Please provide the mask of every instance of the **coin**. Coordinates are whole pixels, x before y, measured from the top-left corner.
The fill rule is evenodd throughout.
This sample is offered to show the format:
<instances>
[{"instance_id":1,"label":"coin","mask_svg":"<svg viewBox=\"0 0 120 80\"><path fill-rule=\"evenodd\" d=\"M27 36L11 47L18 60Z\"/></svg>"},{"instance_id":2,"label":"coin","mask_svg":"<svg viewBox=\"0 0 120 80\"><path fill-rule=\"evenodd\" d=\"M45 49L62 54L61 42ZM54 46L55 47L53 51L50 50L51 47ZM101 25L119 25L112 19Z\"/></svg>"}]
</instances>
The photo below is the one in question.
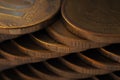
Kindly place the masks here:
<instances>
[{"instance_id":1,"label":"coin","mask_svg":"<svg viewBox=\"0 0 120 80\"><path fill-rule=\"evenodd\" d=\"M114 41L118 42L120 35L120 27L119 27L120 25L119 20L120 22L120 18L119 14L120 14L119 8L116 7L116 5L119 6L118 3L120 3L120 1L118 0L112 1L114 0L103 0L105 1L101 0L96 0L98 1L94 0L93 1L89 0L73 0L75 1L71 0L65 0L63 3L62 7L61 11L62 9L62 15L65 20L69 26L67 27L72 26L71 31L78 35L83 35L84 37L94 41L96 40L94 39L97 39L96 36L100 38L99 42L100 41L103 42L102 37L103 35L104 40L108 38L109 36L109 38L114 39L115 37L115 40L108 41L111 42L116 42ZM72 30L73 28L78 30L75 30L79 32L76 32ZM111 3L114 2L114 4ZM98 43L98 40L95 41L97 41ZM107 42L106 40L105 42ZM110 5L111 4L113 5ZM91 36L93 37L90 37Z\"/></svg>"},{"instance_id":2,"label":"coin","mask_svg":"<svg viewBox=\"0 0 120 80\"><path fill-rule=\"evenodd\" d=\"M62 10L62 13L64 17L67 21L68 23L69 21L69 24L79 27L80 29L94 33L107 34L120 34L120 26L119 28L120 24L119 21L120 18L120 17L114 17L115 13L114 14L113 16L112 13L109 13L109 9L105 9L101 10L101 6L103 8L104 5L108 5L106 6L108 7L112 7L116 6L116 4L120 3L120 1L118 0L112 1L114 0L104 0L104 1L99 0L95 1L97 0L90 1L92 0L83 0L85 1L79 0L80 1L76 0L72 1L74 0L65 0ZM112 4L113 1L114 3L113 5L109 5ZM103 5L102 5L103 2L105 4ZM102 3L100 3L101 1ZM118 18L119 18L118 20L117 18Z\"/></svg>"},{"instance_id":3,"label":"coin","mask_svg":"<svg viewBox=\"0 0 120 80\"><path fill-rule=\"evenodd\" d=\"M29 28L34 25L45 22L46 21L50 19L56 14L59 9L60 5L60 0L51 0L53 1L49 0L21 0L23 1L19 0L17 1L15 0L1 0L0 7L0 33L8 34L7 30L11 30L12 33L12 29L19 29L19 31L22 27L22 29ZM39 27L41 27L40 25Z\"/></svg>"}]
</instances>

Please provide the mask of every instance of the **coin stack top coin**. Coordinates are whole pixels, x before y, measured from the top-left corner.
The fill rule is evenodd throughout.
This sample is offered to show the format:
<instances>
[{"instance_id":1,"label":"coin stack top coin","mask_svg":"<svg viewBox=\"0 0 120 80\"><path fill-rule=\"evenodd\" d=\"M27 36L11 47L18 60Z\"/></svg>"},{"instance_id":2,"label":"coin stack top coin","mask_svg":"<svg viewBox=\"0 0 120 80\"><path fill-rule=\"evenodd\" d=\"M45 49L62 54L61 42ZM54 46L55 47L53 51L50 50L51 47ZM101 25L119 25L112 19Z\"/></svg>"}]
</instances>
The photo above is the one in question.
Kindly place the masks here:
<instances>
[{"instance_id":1,"label":"coin stack top coin","mask_svg":"<svg viewBox=\"0 0 120 80\"><path fill-rule=\"evenodd\" d=\"M87 39L91 40L95 42L99 42L114 43L118 43L120 39L120 22L119 24L120 18L120 12L119 5L120 1L118 0L92 0L94 1L88 0L83 0L85 1L79 0L80 1L76 0L72 1L73 0L65 0L63 5L62 8L62 15L67 23L69 24L68 29L70 30L74 33ZM72 30L74 29L75 31L73 32Z\"/></svg>"},{"instance_id":2,"label":"coin stack top coin","mask_svg":"<svg viewBox=\"0 0 120 80\"><path fill-rule=\"evenodd\" d=\"M0 3L0 34L4 36L5 34L5 40L7 39L6 37L7 35L11 35L11 38L13 38L13 35L19 35L17 36L21 35L31 33L39 30L51 23L52 23L53 19L53 18L58 11L60 6L60 0L51 0L53 1L47 0L16 0L18 1L14 0L1 0Z\"/></svg>"}]
</instances>

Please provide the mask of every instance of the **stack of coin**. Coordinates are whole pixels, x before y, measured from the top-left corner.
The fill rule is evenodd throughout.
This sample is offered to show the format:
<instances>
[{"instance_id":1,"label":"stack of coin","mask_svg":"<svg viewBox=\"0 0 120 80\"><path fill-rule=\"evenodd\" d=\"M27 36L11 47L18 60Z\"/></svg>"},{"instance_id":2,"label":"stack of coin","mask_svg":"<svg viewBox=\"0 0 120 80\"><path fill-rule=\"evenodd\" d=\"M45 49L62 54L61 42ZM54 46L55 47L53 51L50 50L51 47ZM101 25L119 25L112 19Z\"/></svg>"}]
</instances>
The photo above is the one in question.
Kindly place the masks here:
<instances>
[{"instance_id":1,"label":"stack of coin","mask_svg":"<svg viewBox=\"0 0 120 80\"><path fill-rule=\"evenodd\" d=\"M113 45L107 46L102 48L103 52L101 52L101 49L93 49L85 51L78 53L69 54L69 55L57 58L51 59L45 61L29 64L27 64L10 69L3 71L0 74L0 79L3 80L9 79L14 80L19 80L17 79L24 80L41 80L61 80L108 80L120 80L120 64L119 66L120 55L118 54L120 51L116 51L116 50L120 50L120 44L115 44ZM114 55L118 56L119 57L118 60L113 59L110 57L114 57ZM103 54L110 54L108 53L113 54L113 56L109 57L108 56ZM116 48L113 48L114 47ZM22 62L22 59L21 60Z\"/></svg>"},{"instance_id":2,"label":"stack of coin","mask_svg":"<svg viewBox=\"0 0 120 80\"><path fill-rule=\"evenodd\" d=\"M1 63L0 68L1 71L12 67L19 66L19 65L33 63L43 61L43 62L41 63L45 63L47 67L51 69L51 70L55 70L59 75L66 76L66 75L61 73L61 70L60 72L53 68L56 65L56 68L58 65L64 68L65 67L72 69L74 71L79 74L85 74L81 77L85 78L90 76L101 75L109 73L115 71L119 71L120 69L120 54L119 56L120 50L120 44L111 44L111 45L100 48L94 49L90 49L85 51L74 53L68 54L70 53L58 53L54 51L49 50L43 47L39 44L35 44L39 42L36 41L36 43L33 41L29 39L31 38L26 36L17 40L17 39L11 41L7 41L1 44L1 45L0 49L1 47L0 54L1 52L0 65ZM73 76L73 78L78 78L75 76ZM50 58L55 58L55 59L50 59ZM49 61L45 61L43 60L47 60ZM41 40L38 41L42 42ZM56 58L57 56L59 58ZM52 65L53 67L51 67ZM71 75L70 77L72 77ZM64 72L64 69L63 70Z\"/></svg>"},{"instance_id":3,"label":"stack of coin","mask_svg":"<svg viewBox=\"0 0 120 80\"><path fill-rule=\"evenodd\" d=\"M49 24L50 24L55 20L53 19L55 15L58 11L60 7L60 0L51 0L53 1L45 0L16 0L18 1L14 0L1 0L0 5L0 42L7 39L16 37L17 36L30 33L37 31L41 29Z\"/></svg>"},{"instance_id":4,"label":"stack of coin","mask_svg":"<svg viewBox=\"0 0 120 80\"><path fill-rule=\"evenodd\" d=\"M120 54L119 56L120 48L120 9L119 5L120 1L118 0L92 0L94 1L88 0L31 0L5 0L0 3L0 42L0 71L2 71L0 75L1 80L11 79L15 80L18 78L21 80L25 79L26 80L58 80L56 79L63 80L76 80L86 78L90 78L84 80L100 80L110 78L113 80L119 80L120 62ZM14 74L18 77L12 76ZM10 68L14 69L6 70ZM61 10L59 9L61 5ZM43 29L43 27L47 27Z\"/></svg>"}]
</instances>

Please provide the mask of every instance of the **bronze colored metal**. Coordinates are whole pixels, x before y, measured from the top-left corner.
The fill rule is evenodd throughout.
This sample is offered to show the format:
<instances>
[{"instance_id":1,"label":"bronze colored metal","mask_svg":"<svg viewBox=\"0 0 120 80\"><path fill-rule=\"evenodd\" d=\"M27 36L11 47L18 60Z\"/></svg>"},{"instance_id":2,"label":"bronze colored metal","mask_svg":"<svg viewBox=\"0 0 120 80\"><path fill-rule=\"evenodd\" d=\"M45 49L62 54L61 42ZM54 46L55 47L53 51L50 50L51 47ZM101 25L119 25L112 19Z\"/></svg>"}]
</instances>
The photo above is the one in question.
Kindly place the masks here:
<instances>
[{"instance_id":1,"label":"bronze colored metal","mask_svg":"<svg viewBox=\"0 0 120 80\"><path fill-rule=\"evenodd\" d=\"M18 35L1 35L0 33L0 43L6 40L11 39L18 37Z\"/></svg>"},{"instance_id":2,"label":"bronze colored metal","mask_svg":"<svg viewBox=\"0 0 120 80\"><path fill-rule=\"evenodd\" d=\"M13 40L8 41L1 43L0 48L0 52L2 57L3 57L0 61L1 67L0 69L3 70L11 67L28 63L37 62L45 60L50 58L54 58L67 55L74 52L79 52L84 50L82 49L80 49L80 45L78 46L72 46L62 43L63 40L61 39L65 39L64 38L54 40L55 38L54 34L60 34L55 36L58 38L60 37L59 35L63 36L67 36L66 37L66 40L63 41L66 41L67 39L69 43L69 40L68 38L72 39L73 36L77 38L73 39L76 41L76 39L77 39L84 42L84 43L88 41L84 39L82 41L81 38L78 37L68 31L62 27L62 29L66 32L70 34L64 34L60 31L58 31L55 27L54 29L52 25L52 27L54 32L57 32L52 35L52 31L49 27L49 29L47 29L47 33L45 30L33 33L33 34L26 35ZM110 71L119 70L119 63L115 63L116 60L113 59L113 60L114 61L108 60L112 58L109 57L105 59L101 60L100 59L105 56L102 56L98 54L102 54L105 52L101 52L97 51L95 55L93 52L87 53L87 54L91 54L90 53L94 56L97 56L99 60L93 58L89 56L85 56L87 55L85 54L79 54L79 58L80 56L82 60L83 58L83 61L88 62L86 63L97 68L100 68L100 70L98 69L94 69L94 68L90 70L86 68L85 69L82 67L77 66L66 60L67 61L63 61L63 59L60 60L64 62L62 63L68 64L65 66L73 66L68 68L70 68L74 70L79 72L81 76L79 77L83 77L88 76L90 75L81 75L81 72L84 73L95 75L96 74L104 74L109 72ZM119 49L119 45L118 47L117 45L115 49ZM75 76L71 76L71 78L75 78ZM59 27L57 28L61 30L61 27ZM68 74L66 74L66 77L68 77ZM6 65L10 65L6 67L5 67ZM86 71L85 72L83 71L82 70L82 69ZM103 72L103 69L107 69L105 70ZM4 64L1 62L4 61ZM91 42L90 40L88 43ZM51 37L49 35L50 33ZM92 42L93 44L95 43L93 42ZM99 66L103 65L102 66L102 67ZM92 63L95 62L94 64ZM72 36L71 38L71 34ZM91 46L93 46L92 44Z\"/></svg>"},{"instance_id":3,"label":"bronze colored metal","mask_svg":"<svg viewBox=\"0 0 120 80\"><path fill-rule=\"evenodd\" d=\"M4 78L4 79L8 78L6 79L17 79L17 78L21 79L25 79L25 80L29 79L34 80L54 80L52 79L57 80L57 79L60 80L71 80L78 79L83 80L81 79L86 78L85 80L99 80L103 79L103 80L109 76L110 79L115 79L116 76L119 80L119 75L116 74L120 72L110 73L114 71L115 70L109 71L109 69L104 69L96 68L92 66L89 65L89 63L82 62L82 59L78 56L78 52L76 55L75 53L70 55L64 57L52 59L38 63L30 64L28 64L21 66L11 69L1 72L0 76L3 78L0 78L0 79ZM18 77L13 76L13 74L17 76ZM92 77L96 75L97 75L96 77ZM87 78L89 77L90 77L92 78ZM109 73L111 74L108 74Z\"/></svg>"},{"instance_id":4,"label":"bronze colored metal","mask_svg":"<svg viewBox=\"0 0 120 80\"><path fill-rule=\"evenodd\" d=\"M25 79L25 80L39 80L40 79L41 80L42 79L32 73L29 69L26 69L26 67L23 66L23 67L18 67L17 69L13 69L15 73L16 72L18 76L19 76L23 78L23 80ZM23 67L24 67L24 68ZM25 70L26 69L26 70Z\"/></svg>"},{"instance_id":5,"label":"bronze colored metal","mask_svg":"<svg viewBox=\"0 0 120 80\"><path fill-rule=\"evenodd\" d=\"M54 79L55 80L71 80L71 79L64 77L58 75L48 68L47 69L47 65L46 67L43 63L39 64L41 65L35 64L28 65L28 69L29 67L34 73L35 74L39 76L44 80L45 79L50 80L48 79L52 80ZM40 68L41 68L41 69L40 70ZM44 69L43 70L43 68L44 68Z\"/></svg>"},{"instance_id":6,"label":"bronze colored metal","mask_svg":"<svg viewBox=\"0 0 120 80\"><path fill-rule=\"evenodd\" d=\"M41 31L36 33L32 35L31 34L32 39L39 45L51 51L58 53L70 53L79 51L79 48L78 48L67 46L58 42L53 39L44 31Z\"/></svg>"},{"instance_id":7,"label":"bronze colored metal","mask_svg":"<svg viewBox=\"0 0 120 80\"><path fill-rule=\"evenodd\" d=\"M61 9L62 13L63 20L59 19L55 22L56 17L53 17L59 9L61 0L17 0L19 1L13 0L1 0L0 5L0 63L0 80L109 80L120 80L120 54L119 56L120 48L120 27L119 29L120 23L119 24L120 17L120 13L119 0L92 0L94 1L88 0L62 0L63 4ZM41 31L35 32L36 31L48 26L49 27ZM114 44L109 45L111 43L118 43ZM22 35L26 33L28 35ZM7 39L8 41L3 41ZM8 39L12 39L13 40L8 40ZM97 48L99 49L92 49ZM65 21L65 23L62 22ZM17 38L13 39L12 38Z\"/></svg>"},{"instance_id":8,"label":"bronze colored metal","mask_svg":"<svg viewBox=\"0 0 120 80\"><path fill-rule=\"evenodd\" d=\"M72 1L73 0L64 0L62 7L62 15L65 20L66 21L68 25L67 27L70 31L79 36L91 40L95 42L99 42L112 43L118 43L120 40L120 27L119 18L120 20L119 12L119 8L116 7L120 1L118 0L115 1L111 0L110 1L108 0L103 1L99 0L93 2L90 0L83 0L85 1L79 0L80 1L76 0ZM111 6L112 8L114 10L111 10ZM103 7L107 7L108 8L103 8ZM115 2L114 3L114 4L111 3Z\"/></svg>"},{"instance_id":9,"label":"bronze colored metal","mask_svg":"<svg viewBox=\"0 0 120 80\"><path fill-rule=\"evenodd\" d=\"M71 59L71 55L70 58L68 56L66 56L68 59L65 58L59 58L60 60L63 64L66 65L68 68L72 69L73 71L80 73L80 74L85 74L85 75L93 76L93 75L101 75L101 74L105 74L111 72L109 70L103 70L103 69L96 68L92 66L87 63L86 63L79 58L77 58L75 59L73 58ZM73 55L73 57L77 55ZM74 60L73 59L74 59Z\"/></svg>"},{"instance_id":10,"label":"bronze colored metal","mask_svg":"<svg viewBox=\"0 0 120 80\"><path fill-rule=\"evenodd\" d=\"M100 48L100 52L105 56L111 59L120 63L120 53L119 55L120 51L120 47L119 44L115 44L102 48Z\"/></svg>"},{"instance_id":11,"label":"bronze colored metal","mask_svg":"<svg viewBox=\"0 0 120 80\"><path fill-rule=\"evenodd\" d=\"M20 34L33 32L37 30L41 29L46 21L50 20L57 12L59 10L60 4L60 0L51 0L53 1L49 0L21 0L23 1L19 0L19 1L14 0L8 1L10 0L1 0L0 7L0 34Z\"/></svg>"},{"instance_id":12,"label":"bronze colored metal","mask_svg":"<svg viewBox=\"0 0 120 80\"><path fill-rule=\"evenodd\" d=\"M12 41L13 45L14 45L22 52L30 56L30 57L34 57L38 58L36 57L45 59L52 58L53 58L61 56L64 56L69 53L64 54L66 53L57 53L47 50L47 49L42 47L41 45L37 45L30 37L26 36L22 37L18 39L16 39ZM27 44L24 44L25 43Z\"/></svg>"},{"instance_id":13,"label":"bronze colored metal","mask_svg":"<svg viewBox=\"0 0 120 80\"><path fill-rule=\"evenodd\" d=\"M67 55L67 54L71 54L69 53L59 53L51 51L50 52L47 48L43 48L39 43L39 45L34 42L34 40L32 41L30 37L26 37L26 36L22 38L21 36L20 38L10 41L8 41L1 43L0 48L1 57L0 60L0 70L2 70L19 65L26 64L26 63L30 63L42 61L50 58L54 58ZM80 73L95 74L93 75L98 74L104 74L109 72L110 71L119 70L120 67L119 63L115 62L116 60L117 59L113 59L110 57L106 58L108 57L101 55L106 53L104 52L99 52L99 49L98 51L94 50L89 50L87 53L81 52L82 54L77 55L79 60L79 56L81 59L76 62L81 62L80 63L81 67L76 65L75 65L67 60L63 58L60 58L60 61L64 62L62 63L64 64L75 71L79 72ZM70 59L74 61L74 60L77 61L74 59L78 59L73 57L75 56L74 55L69 58ZM92 65L89 68L88 65L84 66L81 65L81 63L84 64L88 63L86 64ZM99 69L95 69L91 67L92 66L93 66L97 68L100 68L100 71ZM116 49L120 47L119 46L117 47L116 45ZM108 48L111 49L111 46ZM102 70L105 69L107 70ZM110 60L111 59L113 60Z\"/></svg>"},{"instance_id":14,"label":"bronze colored metal","mask_svg":"<svg viewBox=\"0 0 120 80\"><path fill-rule=\"evenodd\" d=\"M15 80L19 79L24 80L29 80L27 79L32 80L44 80L48 79L53 80L53 79L55 80L59 79L57 80L76 80L76 76L75 78L70 77L72 78L67 78L65 73L64 75L63 73L63 76L60 75L56 72L56 68L57 69L59 65L57 65L56 60L57 59L52 59L54 60L49 60L44 62L29 64L23 65L18 67L3 71L2 73L1 71L0 78L1 80L4 79L2 80L6 79L4 80L8 79L8 80L10 79ZM112 72L107 74L94 76L94 75L88 78L87 76L86 79L80 78L77 79L82 80L104 80L102 79L106 80L104 79L119 80L120 78L120 74L118 73L120 73L118 70L117 72L113 72L112 74ZM63 68L61 67L59 67L59 69L61 68L61 70L66 70L64 71L62 71L63 72L68 71L72 72L70 73L72 74L76 73L76 70L75 72L69 69L69 67L64 68L63 66ZM54 66L53 67L51 70L51 67L47 64L50 63ZM80 75L80 73L77 73L77 75ZM58 69L57 71L61 72L61 71L59 71ZM88 74L84 74L82 75L86 75ZM69 72L68 74L70 74ZM53 63L54 62L56 63Z\"/></svg>"},{"instance_id":15,"label":"bronze colored metal","mask_svg":"<svg viewBox=\"0 0 120 80\"><path fill-rule=\"evenodd\" d=\"M97 51L93 50L94 51L90 50L92 51L87 51L82 54L78 54L81 59L85 62L88 63L88 64L101 69L110 70L110 71L113 70L119 70L120 68L120 64L114 61L109 59L109 58L106 57L101 55L102 54Z\"/></svg>"},{"instance_id":16,"label":"bronze colored metal","mask_svg":"<svg viewBox=\"0 0 120 80\"><path fill-rule=\"evenodd\" d=\"M87 40L83 38L77 36L73 34L67 29L65 25L62 21L59 20L51 26L47 28L47 31L50 36L57 41L64 44L68 46L79 48L81 50L85 50L90 48L94 48L103 46L108 45L107 43L103 43L102 45L102 43L98 43Z\"/></svg>"},{"instance_id":17,"label":"bronze colored metal","mask_svg":"<svg viewBox=\"0 0 120 80\"><path fill-rule=\"evenodd\" d=\"M54 59L46 62L43 62L46 66L48 69L52 70L52 71L60 76L73 79L80 79L81 77L81 79L93 76L90 74L79 73L75 72L71 69L63 64L60 60Z\"/></svg>"}]
</instances>

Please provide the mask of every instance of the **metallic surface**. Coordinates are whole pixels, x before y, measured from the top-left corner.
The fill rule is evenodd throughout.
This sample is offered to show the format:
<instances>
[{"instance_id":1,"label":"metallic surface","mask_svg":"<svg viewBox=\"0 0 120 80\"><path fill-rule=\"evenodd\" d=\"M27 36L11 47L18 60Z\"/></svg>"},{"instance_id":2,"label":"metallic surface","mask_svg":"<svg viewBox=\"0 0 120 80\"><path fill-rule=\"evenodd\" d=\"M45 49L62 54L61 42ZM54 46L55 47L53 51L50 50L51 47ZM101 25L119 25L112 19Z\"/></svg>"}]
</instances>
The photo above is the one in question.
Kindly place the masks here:
<instances>
[{"instance_id":1,"label":"metallic surface","mask_svg":"<svg viewBox=\"0 0 120 80\"><path fill-rule=\"evenodd\" d=\"M0 0L0 25L2 25L0 28L0 80L120 80L120 34L119 30L120 30L119 26L120 13L119 0L92 0L94 1L86 0L29 0ZM59 12L61 1L63 1L61 9L62 10ZM62 12L62 17L60 13L60 12ZM58 12L57 16L55 14Z\"/></svg>"},{"instance_id":2,"label":"metallic surface","mask_svg":"<svg viewBox=\"0 0 120 80\"><path fill-rule=\"evenodd\" d=\"M37 31L30 27L33 27L33 25L43 24L44 22L50 19L56 14L59 9L60 5L60 0L51 0L53 1L49 0L21 0L23 1L19 0L18 1L14 0L10 1L8 0L1 0L0 7L0 33L3 34L15 34L16 31L16 35L18 31L20 35L24 31L22 30L27 28L28 33L30 33L35 31ZM35 28L37 27L35 26L34 26ZM39 30L38 27L37 30ZM43 26L38 26L41 27Z\"/></svg>"},{"instance_id":3,"label":"metallic surface","mask_svg":"<svg viewBox=\"0 0 120 80\"><path fill-rule=\"evenodd\" d=\"M119 8L117 8L119 5L120 1L118 0L93 0L95 1L87 0L83 0L85 1L79 0L73 0L75 1L69 0L65 0L63 1L62 10L62 15L66 22L67 22L68 28L70 31L79 36L81 36L92 41L97 42L102 42L111 43L116 42L114 43L119 43L120 37L120 32L119 13Z\"/></svg>"}]
</instances>

